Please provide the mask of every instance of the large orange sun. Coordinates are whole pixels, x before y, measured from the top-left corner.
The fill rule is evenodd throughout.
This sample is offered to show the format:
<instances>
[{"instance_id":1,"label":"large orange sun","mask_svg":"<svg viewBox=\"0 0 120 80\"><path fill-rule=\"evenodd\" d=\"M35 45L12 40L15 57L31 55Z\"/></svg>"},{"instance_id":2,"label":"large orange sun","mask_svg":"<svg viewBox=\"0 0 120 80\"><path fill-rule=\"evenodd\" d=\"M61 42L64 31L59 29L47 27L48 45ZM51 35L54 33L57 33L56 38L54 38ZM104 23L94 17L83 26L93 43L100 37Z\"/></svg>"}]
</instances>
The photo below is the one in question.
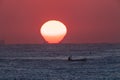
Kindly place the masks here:
<instances>
[{"instance_id":1,"label":"large orange sun","mask_svg":"<svg viewBox=\"0 0 120 80\"><path fill-rule=\"evenodd\" d=\"M47 41L49 43L58 43L63 39L67 32L67 28L66 27L62 22L55 20L51 20L49 21L48 21L42 25L41 29L40 30L41 35L42 35L46 42Z\"/></svg>"}]
</instances>

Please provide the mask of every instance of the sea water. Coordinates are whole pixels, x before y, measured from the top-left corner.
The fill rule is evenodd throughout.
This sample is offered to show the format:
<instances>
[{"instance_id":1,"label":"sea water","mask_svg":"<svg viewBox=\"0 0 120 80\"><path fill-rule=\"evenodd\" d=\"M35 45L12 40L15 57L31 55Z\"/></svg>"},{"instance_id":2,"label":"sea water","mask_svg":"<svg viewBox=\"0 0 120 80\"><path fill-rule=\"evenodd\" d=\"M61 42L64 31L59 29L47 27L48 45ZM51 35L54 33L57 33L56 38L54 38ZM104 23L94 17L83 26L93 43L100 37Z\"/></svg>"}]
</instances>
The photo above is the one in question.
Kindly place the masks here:
<instances>
[{"instance_id":1,"label":"sea water","mask_svg":"<svg viewBox=\"0 0 120 80\"><path fill-rule=\"evenodd\" d=\"M27 44L29 45L0 45L0 80L120 80L120 44L43 44L37 45L39 44L33 45ZM68 57L71 56L73 60L86 58L86 61L68 61Z\"/></svg>"}]
</instances>

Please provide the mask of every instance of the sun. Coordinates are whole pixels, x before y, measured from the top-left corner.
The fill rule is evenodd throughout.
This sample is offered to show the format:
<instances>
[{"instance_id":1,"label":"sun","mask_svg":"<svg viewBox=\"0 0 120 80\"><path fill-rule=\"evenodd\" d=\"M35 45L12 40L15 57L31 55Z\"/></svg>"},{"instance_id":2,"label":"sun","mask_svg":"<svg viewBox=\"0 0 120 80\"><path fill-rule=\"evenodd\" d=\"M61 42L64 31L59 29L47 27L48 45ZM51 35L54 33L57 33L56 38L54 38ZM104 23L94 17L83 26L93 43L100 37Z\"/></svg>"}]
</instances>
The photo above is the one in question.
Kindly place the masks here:
<instances>
[{"instance_id":1,"label":"sun","mask_svg":"<svg viewBox=\"0 0 120 80\"><path fill-rule=\"evenodd\" d=\"M40 30L41 35L42 35L46 42L51 43L59 43L62 41L60 40L64 40L63 39L67 33L67 29L65 25L61 22L56 20L50 20L46 22L42 25L42 26Z\"/></svg>"}]
</instances>

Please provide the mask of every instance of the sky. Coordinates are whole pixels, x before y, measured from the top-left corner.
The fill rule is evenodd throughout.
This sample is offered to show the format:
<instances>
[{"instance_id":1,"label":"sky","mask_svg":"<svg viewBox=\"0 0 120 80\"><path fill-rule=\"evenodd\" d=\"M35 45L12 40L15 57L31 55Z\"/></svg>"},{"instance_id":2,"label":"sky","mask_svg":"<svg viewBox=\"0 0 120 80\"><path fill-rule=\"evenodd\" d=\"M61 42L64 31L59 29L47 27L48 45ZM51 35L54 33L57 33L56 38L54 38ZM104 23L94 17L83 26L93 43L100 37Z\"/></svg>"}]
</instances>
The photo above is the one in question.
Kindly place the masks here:
<instances>
[{"instance_id":1,"label":"sky","mask_svg":"<svg viewBox=\"0 0 120 80\"><path fill-rule=\"evenodd\" d=\"M39 44L44 42L44 40L41 35L40 33L40 29L43 23L49 20L53 20L53 19L62 21L67 27L68 31L68 32L64 39L61 43L120 43L120 0L0 0L0 40L5 40L7 44Z\"/></svg>"}]
</instances>

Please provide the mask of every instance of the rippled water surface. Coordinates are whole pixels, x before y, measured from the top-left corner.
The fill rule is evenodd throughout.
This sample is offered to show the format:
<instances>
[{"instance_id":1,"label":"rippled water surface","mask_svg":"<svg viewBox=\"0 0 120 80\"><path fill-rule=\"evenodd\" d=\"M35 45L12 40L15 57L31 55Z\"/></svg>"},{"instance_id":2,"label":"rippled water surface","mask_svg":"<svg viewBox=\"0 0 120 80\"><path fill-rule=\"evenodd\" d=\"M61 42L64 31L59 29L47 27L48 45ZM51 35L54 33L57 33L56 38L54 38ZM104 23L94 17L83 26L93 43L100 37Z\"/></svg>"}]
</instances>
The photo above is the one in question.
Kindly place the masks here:
<instances>
[{"instance_id":1,"label":"rippled water surface","mask_svg":"<svg viewBox=\"0 0 120 80\"><path fill-rule=\"evenodd\" d=\"M120 80L120 44L62 44L56 45L58 44L46 45L48 44L44 45L1 45L0 48L0 80ZM81 59L85 58L88 60L84 61L69 61L67 60L68 56L72 56L72 59L76 60L77 59Z\"/></svg>"}]
</instances>

